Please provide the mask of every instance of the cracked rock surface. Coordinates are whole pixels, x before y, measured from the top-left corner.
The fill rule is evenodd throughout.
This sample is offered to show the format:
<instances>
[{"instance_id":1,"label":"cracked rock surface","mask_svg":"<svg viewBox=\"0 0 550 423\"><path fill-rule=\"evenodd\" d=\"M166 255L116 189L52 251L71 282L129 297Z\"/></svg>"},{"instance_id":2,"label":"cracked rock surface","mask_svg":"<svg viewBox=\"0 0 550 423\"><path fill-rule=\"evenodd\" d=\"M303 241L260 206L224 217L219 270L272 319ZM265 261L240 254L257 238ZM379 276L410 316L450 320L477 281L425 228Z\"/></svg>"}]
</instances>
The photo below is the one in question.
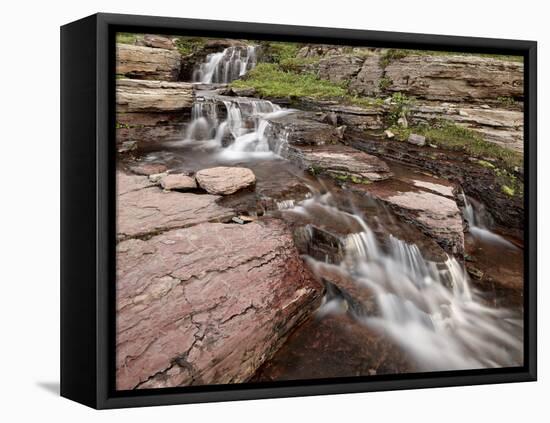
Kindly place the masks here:
<instances>
[{"instance_id":1,"label":"cracked rock surface","mask_svg":"<svg viewBox=\"0 0 550 423\"><path fill-rule=\"evenodd\" d=\"M271 218L244 225L203 223L187 228L168 231L147 240L131 239L119 243L117 247L117 364L116 377L118 389L166 387L182 385L235 383L248 380L263 363L279 348L291 329L317 305L321 287L303 264L293 244L291 233L283 222Z\"/></svg>"}]
</instances>

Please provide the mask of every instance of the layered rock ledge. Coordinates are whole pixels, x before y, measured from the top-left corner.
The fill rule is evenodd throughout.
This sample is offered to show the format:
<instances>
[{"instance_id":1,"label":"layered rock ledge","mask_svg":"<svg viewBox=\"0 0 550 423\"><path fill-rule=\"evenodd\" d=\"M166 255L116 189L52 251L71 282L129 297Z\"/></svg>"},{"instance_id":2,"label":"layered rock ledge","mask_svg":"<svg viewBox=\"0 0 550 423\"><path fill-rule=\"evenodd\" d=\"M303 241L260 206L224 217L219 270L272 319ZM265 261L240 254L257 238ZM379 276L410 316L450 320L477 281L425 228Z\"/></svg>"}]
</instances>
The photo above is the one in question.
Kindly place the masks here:
<instances>
[{"instance_id":1,"label":"layered rock ledge","mask_svg":"<svg viewBox=\"0 0 550 423\"><path fill-rule=\"evenodd\" d=\"M279 348L291 329L298 323L316 306L321 287L303 265L293 244L291 233L281 221L266 220L245 225L206 223L188 228L170 231L145 241L134 239L119 243L117 250L117 389L149 388L245 382Z\"/></svg>"}]
</instances>

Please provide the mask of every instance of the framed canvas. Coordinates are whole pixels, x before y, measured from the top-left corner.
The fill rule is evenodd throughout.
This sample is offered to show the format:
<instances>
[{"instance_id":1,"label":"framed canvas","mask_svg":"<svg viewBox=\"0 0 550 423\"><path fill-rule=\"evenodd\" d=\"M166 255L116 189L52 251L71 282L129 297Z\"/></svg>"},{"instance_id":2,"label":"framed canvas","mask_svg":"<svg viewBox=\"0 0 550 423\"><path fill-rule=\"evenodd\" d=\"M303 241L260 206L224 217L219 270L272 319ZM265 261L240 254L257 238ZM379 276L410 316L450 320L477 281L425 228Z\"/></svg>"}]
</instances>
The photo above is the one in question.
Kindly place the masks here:
<instances>
[{"instance_id":1,"label":"framed canvas","mask_svg":"<svg viewBox=\"0 0 550 423\"><path fill-rule=\"evenodd\" d=\"M61 27L61 395L95 408L107 408L528 381L536 380L536 42L524 41L107 14L97 14Z\"/></svg>"}]
</instances>

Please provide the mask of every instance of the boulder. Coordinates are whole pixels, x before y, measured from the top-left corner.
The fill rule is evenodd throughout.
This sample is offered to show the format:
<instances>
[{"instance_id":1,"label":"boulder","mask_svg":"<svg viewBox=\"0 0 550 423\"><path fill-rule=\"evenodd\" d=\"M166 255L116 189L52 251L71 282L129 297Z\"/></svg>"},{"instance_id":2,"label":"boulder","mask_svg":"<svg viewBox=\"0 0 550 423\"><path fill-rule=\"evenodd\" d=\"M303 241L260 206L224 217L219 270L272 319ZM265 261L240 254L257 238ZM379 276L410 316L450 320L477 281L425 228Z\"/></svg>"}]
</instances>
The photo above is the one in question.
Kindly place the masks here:
<instances>
[{"instance_id":1,"label":"boulder","mask_svg":"<svg viewBox=\"0 0 550 423\"><path fill-rule=\"evenodd\" d=\"M149 80L177 81L179 77L181 64L181 56L177 51L160 48L156 48L117 43L116 48L116 74L131 78Z\"/></svg>"},{"instance_id":2,"label":"boulder","mask_svg":"<svg viewBox=\"0 0 550 423\"><path fill-rule=\"evenodd\" d=\"M245 382L278 350L289 334L317 305L322 289L302 262L293 244L292 235L283 222L276 220L262 220L245 225L206 223L184 229L172 230L147 240L131 239L117 245L117 274L116 379L117 389L132 389L237 383Z\"/></svg>"},{"instance_id":3,"label":"boulder","mask_svg":"<svg viewBox=\"0 0 550 423\"><path fill-rule=\"evenodd\" d=\"M118 79L116 85L116 95L117 113L151 112L155 113L178 112L185 110L190 110L193 104L194 95L192 84L181 82L147 81L125 79Z\"/></svg>"},{"instance_id":4,"label":"boulder","mask_svg":"<svg viewBox=\"0 0 550 423\"><path fill-rule=\"evenodd\" d=\"M198 171L195 176L199 186L211 194L226 195L232 194L242 189L253 185L257 179L254 174L249 168L233 167L218 167L214 168L204 169Z\"/></svg>"},{"instance_id":5,"label":"boulder","mask_svg":"<svg viewBox=\"0 0 550 423\"><path fill-rule=\"evenodd\" d=\"M144 237L171 229L185 227L205 222L225 222L230 220L234 213L231 209L218 205L217 201L220 197L215 195L171 192L163 192L144 176L129 175L122 172L117 172L117 238L121 240L129 238Z\"/></svg>"},{"instance_id":6,"label":"boulder","mask_svg":"<svg viewBox=\"0 0 550 423\"><path fill-rule=\"evenodd\" d=\"M408 138L407 141L412 144L420 146L424 146L426 143L426 139L424 136L412 133L411 133Z\"/></svg>"},{"instance_id":7,"label":"boulder","mask_svg":"<svg viewBox=\"0 0 550 423\"><path fill-rule=\"evenodd\" d=\"M165 36L150 34L145 34L142 40L144 46L155 48L159 48L171 50L175 49L174 41L170 38Z\"/></svg>"},{"instance_id":8,"label":"boulder","mask_svg":"<svg viewBox=\"0 0 550 423\"><path fill-rule=\"evenodd\" d=\"M192 190L197 188L197 184L194 178L189 176L185 174L169 174L160 179L160 184L163 189L168 190Z\"/></svg>"}]
</instances>

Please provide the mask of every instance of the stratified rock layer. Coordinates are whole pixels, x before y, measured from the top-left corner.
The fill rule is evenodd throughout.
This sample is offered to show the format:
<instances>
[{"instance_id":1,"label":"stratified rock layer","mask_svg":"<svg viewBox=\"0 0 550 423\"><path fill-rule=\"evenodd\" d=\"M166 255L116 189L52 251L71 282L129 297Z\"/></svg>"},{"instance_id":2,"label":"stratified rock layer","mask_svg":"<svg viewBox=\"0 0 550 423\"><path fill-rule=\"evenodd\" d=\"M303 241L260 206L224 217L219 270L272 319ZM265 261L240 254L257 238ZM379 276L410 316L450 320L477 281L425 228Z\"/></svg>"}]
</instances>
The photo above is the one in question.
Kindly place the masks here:
<instances>
[{"instance_id":1,"label":"stratified rock layer","mask_svg":"<svg viewBox=\"0 0 550 423\"><path fill-rule=\"evenodd\" d=\"M122 44L116 44L116 74L130 78L152 80L177 81L179 77L181 64L181 55L177 51L168 49Z\"/></svg>"},{"instance_id":2,"label":"stratified rock layer","mask_svg":"<svg viewBox=\"0 0 550 423\"><path fill-rule=\"evenodd\" d=\"M118 389L151 388L211 384L237 383L247 381L285 340L289 332L315 305L320 292L320 286L303 265L293 244L291 233L280 220L264 220L243 225L206 223L183 229L169 231L145 241L133 239L119 243L117 250L117 364L116 377Z\"/></svg>"}]
</instances>

